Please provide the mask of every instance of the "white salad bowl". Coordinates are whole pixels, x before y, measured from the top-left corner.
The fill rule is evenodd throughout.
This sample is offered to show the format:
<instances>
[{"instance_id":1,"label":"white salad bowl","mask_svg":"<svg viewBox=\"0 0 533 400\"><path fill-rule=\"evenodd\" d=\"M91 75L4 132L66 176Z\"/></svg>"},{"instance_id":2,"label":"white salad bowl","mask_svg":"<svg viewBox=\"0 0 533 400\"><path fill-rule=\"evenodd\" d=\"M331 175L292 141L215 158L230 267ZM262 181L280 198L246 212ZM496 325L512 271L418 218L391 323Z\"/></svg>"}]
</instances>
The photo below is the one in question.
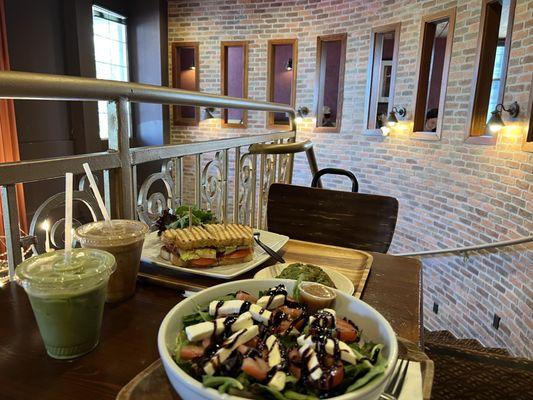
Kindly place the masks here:
<instances>
[{"instance_id":1,"label":"white salad bowl","mask_svg":"<svg viewBox=\"0 0 533 400\"><path fill-rule=\"evenodd\" d=\"M177 333L183 330L182 317L197 312L197 305L203 306L214 300L228 294L243 290L257 296L258 292L283 283L290 294L295 284L294 280L275 279L263 280L248 279L221 284L204 290L182 301L169 311L161 324L158 334L158 348L165 371L173 387L184 400L202 399L243 399L229 394L220 395L217 390L205 387L198 381L181 369L172 358L172 354L175 348ZM351 320L361 329L363 340L385 344L382 354L387 361L387 367L384 373L375 378L364 386L352 392L331 398L337 400L375 400L379 398L391 376L398 356L398 348L396 336L392 328L385 318L373 308L362 301L336 290L337 296L333 307L337 315Z\"/></svg>"}]
</instances>

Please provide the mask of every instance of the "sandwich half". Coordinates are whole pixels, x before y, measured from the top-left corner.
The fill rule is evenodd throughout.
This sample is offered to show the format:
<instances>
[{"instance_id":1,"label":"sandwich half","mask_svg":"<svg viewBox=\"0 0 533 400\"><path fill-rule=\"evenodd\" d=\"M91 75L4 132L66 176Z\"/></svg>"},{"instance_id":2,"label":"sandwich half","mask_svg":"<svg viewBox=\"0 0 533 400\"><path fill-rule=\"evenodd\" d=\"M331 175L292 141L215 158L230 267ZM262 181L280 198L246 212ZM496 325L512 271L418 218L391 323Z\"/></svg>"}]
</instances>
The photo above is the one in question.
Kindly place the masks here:
<instances>
[{"instance_id":1,"label":"sandwich half","mask_svg":"<svg viewBox=\"0 0 533 400\"><path fill-rule=\"evenodd\" d=\"M186 267L208 267L241 263L253 260L253 231L251 227L238 224L207 224L183 229L167 229L161 236L162 245L160 255L164 259L169 261L174 265Z\"/></svg>"}]
</instances>

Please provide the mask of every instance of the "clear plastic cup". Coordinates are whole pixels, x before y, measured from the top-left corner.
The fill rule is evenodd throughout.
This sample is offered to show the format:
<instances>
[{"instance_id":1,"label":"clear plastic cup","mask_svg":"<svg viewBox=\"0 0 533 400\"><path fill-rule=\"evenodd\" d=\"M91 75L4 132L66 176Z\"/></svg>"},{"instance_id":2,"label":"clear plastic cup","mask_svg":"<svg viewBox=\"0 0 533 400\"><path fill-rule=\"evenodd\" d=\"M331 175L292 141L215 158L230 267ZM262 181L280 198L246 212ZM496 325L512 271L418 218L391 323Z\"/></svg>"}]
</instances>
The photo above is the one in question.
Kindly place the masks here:
<instances>
[{"instance_id":1,"label":"clear plastic cup","mask_svg":"<svg viewBox=\"0 0 533 400\"><path fill-rule=\"evenodd\" d=\"M140 259L145 236L148 231L148 226L143 222L132 220L123 220L117 219L111 221L111 225L105 221L99 221L86 224L76 229L76 235L82 247L86 248L101 249L109 252L115 256L117 267L116 271L110 279L108 284L107 301L111 303L121 301L133 296L136 286L136 282L140 264Z\"/></svg>"},{"instance_id":2,"label":"clear plastic cup","mask_svg":"<svg viewBox=\"0 0 533 400\"><path fill-rule=\"evenodd\" d=\"M32 257L24 261L16 268L15 279L26 290L47 352L52 358L63 359L75 358L89 352L98 345L108 279L115 269L115 259L109 252L89 249L73 249L69 262L65 261L64 251L60 250Z\"/></svg>"}]
</instances>

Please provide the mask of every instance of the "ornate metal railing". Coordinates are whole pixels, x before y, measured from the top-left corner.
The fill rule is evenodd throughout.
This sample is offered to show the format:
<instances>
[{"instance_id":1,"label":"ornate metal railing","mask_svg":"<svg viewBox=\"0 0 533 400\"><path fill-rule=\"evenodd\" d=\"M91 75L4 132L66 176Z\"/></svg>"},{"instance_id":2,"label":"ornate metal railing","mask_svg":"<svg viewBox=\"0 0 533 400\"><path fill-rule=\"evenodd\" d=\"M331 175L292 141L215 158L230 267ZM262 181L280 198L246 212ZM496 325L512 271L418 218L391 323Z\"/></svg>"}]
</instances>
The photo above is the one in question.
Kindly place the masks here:
<instances>
[{"instance_id":1,"label":"ornate metal railing","mask_svg":"<svg viewBox=\"0 0 533 400\"><path fill-rule=\"evenodd\" d=\"M94 199L85 186L82 163L87 162L93 171L101 176L105 202L113 217L141 219L151 224L162 209L182 204L187 193L194 193L193 203L211 208L222 222L231 220L258 226L264 226L268 187L275 181L290 182L292 176L293 154L257 154L248 150L249 145L293 143L296 135L295 110L287 105L194 92L142 84L53 75L17 72L0 72L0 98L75 101L108 101L109 129L108 151L64 157L0 164L0 188L3 219L6 236L7 262L10 276L22 258L21 245L31 245L37 252L42 251L42 241L38 237L41 233L38 228L50 211L64 203L64 192L54 195L37 210L31 223L28 237L21 237L19 223L15 185L64 177L65 172L72 172L80 177L79 189L75 193L75 199L88 207L92 220L100 217ZM141 102L223 108L231 108L288 113L291 122L289 130L220 140L161 146L129 148L130 124L129 102ZM142 183L137 183L137 169L139 165L155 160L164 161L161 171L151 175ZM61 219L51 224L50 233L59 232ZM51 242L59 247L58 239L52 237ZM184 174L184 167L187 162L191 165ZM157 191L158 184L164 191Z\"/></svg>"}]
</instances>

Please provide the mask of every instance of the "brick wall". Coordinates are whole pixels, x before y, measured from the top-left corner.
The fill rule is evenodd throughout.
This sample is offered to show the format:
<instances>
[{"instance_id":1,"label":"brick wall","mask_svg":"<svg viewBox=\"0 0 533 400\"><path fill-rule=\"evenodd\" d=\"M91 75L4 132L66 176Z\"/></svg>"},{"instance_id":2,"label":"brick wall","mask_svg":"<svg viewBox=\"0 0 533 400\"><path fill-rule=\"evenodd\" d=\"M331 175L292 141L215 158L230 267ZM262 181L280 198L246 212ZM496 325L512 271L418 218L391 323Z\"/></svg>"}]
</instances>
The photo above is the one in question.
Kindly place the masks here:
<instances>
[{"instance_id":1,"label":"brick wall","mask_svg":"<svg viewBox=\"0 0 533 400\"><path fill-rule=\"evenodd\" d=\"M517 0L505 102L518 101L522 107L521 121L506 126L495 146L469 145L464 141L482 1L390 0L359 1L337 0L320 1L304 0L262 1L169 1L169 41L200 41L200 88L205 92L220 93L220 40L250 40L249 98L264 100L266 96L266 68L267 40L273 38L298 38L297 106L312 107L317 35L348 32L342 131L338 134L313 132L310 118L302 124L298 133L298 139L311 138L315 144L319 165L349 169L359 177L362 192L396 196L400 202L399 220L391 253L460 246L509 239L532 234L533 228L533 154L521 151L533 64L533 0ZM512 248L474 253L468 256L441 256L424 259L424 325L430 329L447 329L461 337L475 337L488 346L508 347L513 354L532 357L533 314L532 310L533 246L523 245ZM418 44L421 16L454 6L458 7L441 140L436 143L410 139ZM398 73L395 90L395 104L405 106L408 111L407 119L386 138L362 136L365 89L371 27L401 21ZM211 120L198 127L172 127L171 140L175 143L239 135L244 132L219 128L219 122ZM296 158L294 183L309 185L310 177L304 156ZM250 132L264 130L265 113L250 112ZM327 187L347 190L349 184L339 179L328 179ZM494 312L501 317L499 331L491 327ZM434 300L441 306L437 315L431 311Z\"/></svg>"}]
</instances>

